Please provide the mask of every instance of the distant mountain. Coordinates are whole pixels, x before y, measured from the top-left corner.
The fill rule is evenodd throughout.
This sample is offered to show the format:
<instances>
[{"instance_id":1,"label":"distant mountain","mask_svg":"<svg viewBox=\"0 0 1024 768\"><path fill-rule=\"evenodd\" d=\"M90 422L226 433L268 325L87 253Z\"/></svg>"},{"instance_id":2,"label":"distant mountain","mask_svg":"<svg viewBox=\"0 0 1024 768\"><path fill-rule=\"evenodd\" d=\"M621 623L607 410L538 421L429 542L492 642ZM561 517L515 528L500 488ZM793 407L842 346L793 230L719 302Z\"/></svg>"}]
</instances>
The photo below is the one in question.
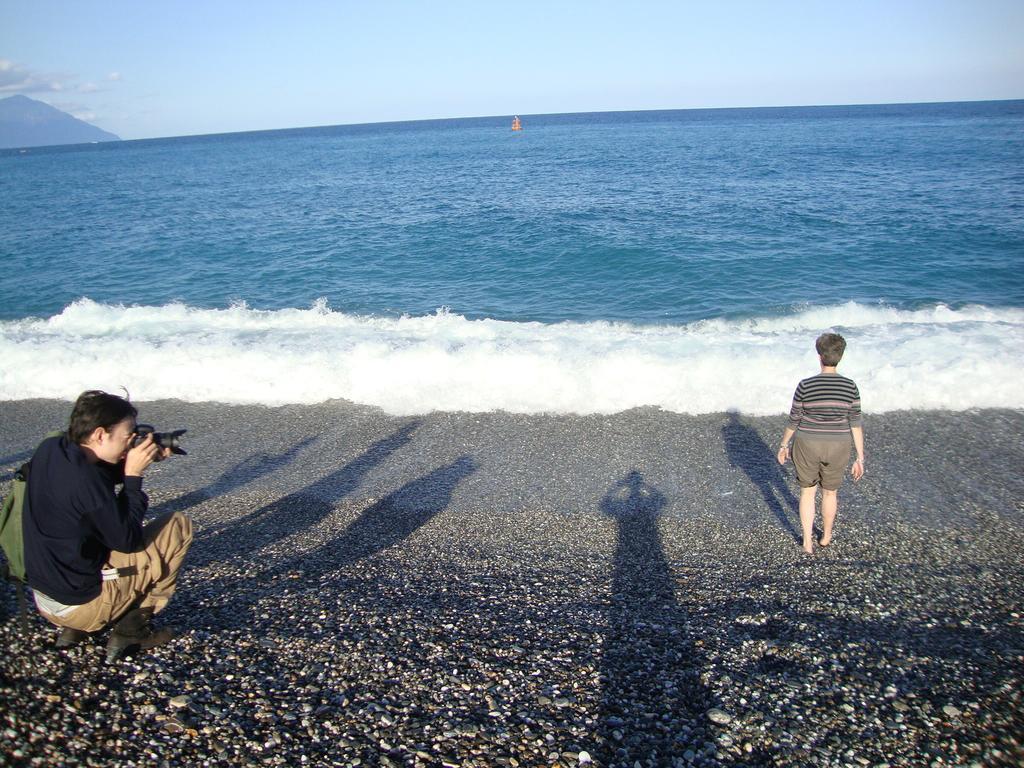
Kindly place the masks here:
<instances>
[{"instance_id":1,"label":"distant mountain","mask_svg":"<svg viewBox=\"0 0 1024 768\"><path fill-rule=\"evenodd\" d=\"M100 129L42 102L20 95L16 95L0 100L0 148L17 148L120 140L118 136Z\"/></svg>"}]
</instances>

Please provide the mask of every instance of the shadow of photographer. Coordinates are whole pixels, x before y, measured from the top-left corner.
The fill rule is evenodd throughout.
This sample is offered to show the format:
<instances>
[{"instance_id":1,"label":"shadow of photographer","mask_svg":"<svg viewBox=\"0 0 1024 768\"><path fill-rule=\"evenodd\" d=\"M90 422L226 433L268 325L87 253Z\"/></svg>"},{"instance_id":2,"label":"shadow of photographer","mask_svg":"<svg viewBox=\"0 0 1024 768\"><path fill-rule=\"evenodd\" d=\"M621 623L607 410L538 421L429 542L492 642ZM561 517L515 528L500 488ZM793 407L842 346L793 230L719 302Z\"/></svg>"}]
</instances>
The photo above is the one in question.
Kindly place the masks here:
<instances>
[{"instance_id":1,"label":"shadow of photographer","mask_svg":"<svg viewBox=\"0 0 1024 768\"><path fill-rule=\"evenodd\" d=\"M681 754L688 743L703 744L704 736L700 724L710 698L700 679L701 658L687 634L686 613L675 597L675 580L664 551L657 523L668 501L635 470L611 487L599 505L602 513L617 522L617 536L608 624L601 665L602 681L599 732L603 749L598 751L600 765L631 765L638 760L664 764L670 754Z\"/></svg>"}]
</instances>

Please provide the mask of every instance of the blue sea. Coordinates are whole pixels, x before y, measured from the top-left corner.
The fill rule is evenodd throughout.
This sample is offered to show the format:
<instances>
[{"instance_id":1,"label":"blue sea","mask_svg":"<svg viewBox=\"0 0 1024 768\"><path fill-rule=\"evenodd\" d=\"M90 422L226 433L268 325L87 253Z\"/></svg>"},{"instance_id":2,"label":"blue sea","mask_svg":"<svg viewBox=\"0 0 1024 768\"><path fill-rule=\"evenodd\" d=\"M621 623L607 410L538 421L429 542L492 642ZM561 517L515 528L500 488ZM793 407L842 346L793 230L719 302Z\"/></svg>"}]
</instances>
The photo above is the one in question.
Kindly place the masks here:
<instances>
[{"instance_id":1,"label":"blue sea","mask_svg":"<svg viewBox=\"0 0 1024 768\"><path fill-rule=\"evenodd\" d=\"M683 413L785 411L797 380L816 371L813 338L829 329L845 334L850 345L841 370L859 381L867 412L920 408L1024 407L1024 390L1016 382L1024 357L1024 101L939 104L659 111L523 116L524 131L511 132L509 116L255 132L0 152L0 399L73 398L84 388L127 388L138 401L161 398L275 405L343 399L406 415L434 410L607 413L648 405Z\"/></svg>"}]
</instances>

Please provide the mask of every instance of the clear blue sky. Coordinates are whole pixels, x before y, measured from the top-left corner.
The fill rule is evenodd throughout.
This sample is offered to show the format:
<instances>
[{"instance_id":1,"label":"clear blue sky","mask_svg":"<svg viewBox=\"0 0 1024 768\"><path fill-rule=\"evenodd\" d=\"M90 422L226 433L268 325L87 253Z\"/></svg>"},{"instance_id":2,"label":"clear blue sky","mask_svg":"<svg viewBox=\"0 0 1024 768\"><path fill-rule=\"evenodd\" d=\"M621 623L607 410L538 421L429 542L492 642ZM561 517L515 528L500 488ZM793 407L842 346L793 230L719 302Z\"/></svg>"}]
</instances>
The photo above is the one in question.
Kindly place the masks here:
<instances>
[{"instance_id":1,"label":"clear blue sky","mask_svg":"<svg viewBox=\"0 0 1024 768\"><path fill-rule=\"evenodd\" d=\"M203 2L0 0L0 98L18 93L42 100L128 139L219 132L428 118L612 110L973 100L1024 98L1024 0L826 0L736 2L533 0L305 2L211 0Z\"/></svg>"}]
</instances>

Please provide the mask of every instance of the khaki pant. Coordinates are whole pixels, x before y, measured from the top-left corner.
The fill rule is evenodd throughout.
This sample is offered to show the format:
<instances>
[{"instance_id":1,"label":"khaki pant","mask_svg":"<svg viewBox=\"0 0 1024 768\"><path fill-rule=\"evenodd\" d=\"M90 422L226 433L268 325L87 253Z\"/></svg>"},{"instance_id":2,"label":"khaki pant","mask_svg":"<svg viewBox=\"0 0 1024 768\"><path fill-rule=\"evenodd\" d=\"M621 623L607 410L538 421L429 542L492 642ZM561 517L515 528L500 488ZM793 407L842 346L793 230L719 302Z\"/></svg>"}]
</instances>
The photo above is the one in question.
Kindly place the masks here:
<instances>
[{"instance_id":1,"label":"khaki pant","mask_svg":"<svg viewBox=\"0 0 1024 768\"><path fill-rule=\"evenodd\" d=\"M144 528L145 549L131 553L111 552L105 568L135 568L134 574L103 581L100 595L62 617L58 617L41 610L41 614L54 625L90 632L98 631L133 608L153 608L155 614L163 609L175 591L177 575L192 540L192 521L180 512L174 512L151 521Z\"/></svg>"}]
</instances>

